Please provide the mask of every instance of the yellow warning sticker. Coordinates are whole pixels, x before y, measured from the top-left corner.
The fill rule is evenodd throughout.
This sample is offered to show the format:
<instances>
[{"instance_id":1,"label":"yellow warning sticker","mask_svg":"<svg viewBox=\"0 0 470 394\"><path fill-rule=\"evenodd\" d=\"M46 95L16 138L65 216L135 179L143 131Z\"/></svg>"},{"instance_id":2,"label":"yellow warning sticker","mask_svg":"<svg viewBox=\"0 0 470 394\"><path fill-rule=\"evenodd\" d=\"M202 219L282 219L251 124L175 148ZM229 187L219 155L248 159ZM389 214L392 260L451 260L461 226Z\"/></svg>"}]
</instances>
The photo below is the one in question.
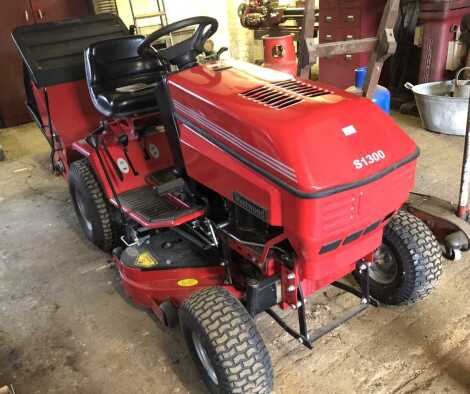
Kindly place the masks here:
<instances>
[{"instance_id":1,"label":"yellow warning sticker","mask_svg":"<svg viewBox=\"0 0 470 394\"><path fill-rule=\"evenodd\" d=\"M199 281L197 279L189 278L187 279L183 279L178 281L177 283L179 287L193 287L197 285L198 285Z\"/></svg>"},{"instance_id":2,"label":"yellow warning sticker","mask_svg":"<svg viewBox=\"0 0 470 394\"><path fill-rule=\"evenodd\" d=\"M148 252L144 252L138 256L135 262L136 267L147 269L152 268L158 265L159 263L157 259Z\"/></svg>"}]
</instances>

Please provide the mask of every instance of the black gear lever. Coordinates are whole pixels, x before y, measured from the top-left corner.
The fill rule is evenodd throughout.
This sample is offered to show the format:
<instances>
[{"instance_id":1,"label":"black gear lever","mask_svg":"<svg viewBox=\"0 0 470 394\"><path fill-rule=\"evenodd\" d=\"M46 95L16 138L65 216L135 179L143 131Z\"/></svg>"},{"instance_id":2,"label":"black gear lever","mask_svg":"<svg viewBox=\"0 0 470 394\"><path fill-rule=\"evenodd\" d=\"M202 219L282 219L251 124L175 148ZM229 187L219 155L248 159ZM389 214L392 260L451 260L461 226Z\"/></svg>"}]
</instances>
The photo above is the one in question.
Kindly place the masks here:
<instances>
[{"instance_id":1,"label":"black gear lever","mask_svg":"<svg viewBox=\"0 0 470 394\"><path fill-rule=\"evenodd\" d=\"M127 135L126 134L122 134L118 136L118 143L122 146L125 157L134 175L134 176L138 176L139 174L136 170L128 154L128 149L129 139Z\"/></svg>"}]
</instances>

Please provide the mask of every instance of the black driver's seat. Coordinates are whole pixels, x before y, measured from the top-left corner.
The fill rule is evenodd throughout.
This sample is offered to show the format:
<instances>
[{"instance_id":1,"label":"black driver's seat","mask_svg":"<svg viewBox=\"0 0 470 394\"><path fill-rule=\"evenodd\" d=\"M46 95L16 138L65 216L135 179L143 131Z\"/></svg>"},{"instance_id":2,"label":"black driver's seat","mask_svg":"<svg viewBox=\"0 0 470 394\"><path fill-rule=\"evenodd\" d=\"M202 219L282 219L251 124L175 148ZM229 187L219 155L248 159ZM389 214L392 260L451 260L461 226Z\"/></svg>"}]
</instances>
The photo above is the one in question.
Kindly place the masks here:
<instances>
[{"instance_id":1,"label":"black driver's seat","mask_svg":"<svg viewBox=\"0 0 470 394\"><path fill-rule=\"evenodd\" d=\"M85 51L85 63L87 82L91 98L97 110L106 117L119 118L158 111L155 93L155 83L162 70L155 59L141 57L138 53L138 48L144 40L144 36L131 36L122 38L107 40L94 44Z\"/></svg>"}]
</instances>

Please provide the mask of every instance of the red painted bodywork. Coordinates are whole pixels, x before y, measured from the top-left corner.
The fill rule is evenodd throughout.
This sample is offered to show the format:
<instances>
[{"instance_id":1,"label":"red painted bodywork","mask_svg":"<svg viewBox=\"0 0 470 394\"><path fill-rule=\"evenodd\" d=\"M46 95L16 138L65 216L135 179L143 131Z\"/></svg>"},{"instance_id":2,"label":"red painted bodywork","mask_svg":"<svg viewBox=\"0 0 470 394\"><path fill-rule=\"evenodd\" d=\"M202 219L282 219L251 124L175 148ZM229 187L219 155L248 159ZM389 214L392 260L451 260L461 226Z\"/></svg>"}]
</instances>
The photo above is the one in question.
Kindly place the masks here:
<instances>
[{"instance_id":1,"label":"red painted bodywork","mask_svg":"<svg viewBox=\"0 0 470 394\"><path fill-rule=\"evenodd\" d=\"M47 137L51 141L51 134L49 130L49 120L46 102L48 100L49 104L52 128L57 137L61 157L67 169L69 165L76 157L73 153L88 157L99 179L106 179L95 153L85 140L100 124L104 119L96 110L91 101L85 81L77 81L41 89L36 88L34 84L32 86L42 124ZM171 167L173 163L166 136L160 124L158 113L151 116L121 120L109 121L103 138L112 158L116 161L124 156L123 148L117 142L118 135L125 134L129 136L129 145L128 150L134 166L140 175L135 177L130 171L122 182L113 170L106 155L102 153L115 188L118 194L147 184L146 177L157 170ZM147 125L154 126L154 132L147 133L141 142L134 131L136 127L146 126ZM160 154L158 158L145 159L143 148L147 149L150 144L157 146ZM106 194L110 200L113 195L107 182L102 182ZM63 174L67 177L67 171Z\"/></svg>"},{"instance_id":2,"label":"red painted bodywork","mask_svg":"<svg viewBox=\"0 0 470 394\"><path fill-rule=\"evenodd\" d=\"M372 177L416 153L416 145L393 121L368 101L325 85L306 81L310 85L319 87L333 93L308 100L280 110L247 99L242 93L269 83L269 81L234 68L218 71L219 67L201 66L172 75L169 84L179 121L183 154L189 175L232 201L234 193L239 193L267 211L269 224L283 227L286 236L296 251L305 293L310 294L353 271L356 263L381 245L383 229L386 219L405 202L414 185L415 167L414 160L373 182L322 198L302 198L275 184L212 142L197 130L202 130L223 145L289 186L303 193L319 192ZM342 239L378 221L383 222L378 228L355 241L332 252L319 255L322 246ZM354 161L379 150L385 153L385 159L359 171L353 164ZM348 136L342 130L353 125L357 132Z\"/></svg>"},{"instance_id":3,"label":"red painted bodywork","mask_svg":"<svg viewBox=\"0 0 470 394\"><path fill-rule=\"evenodd\" d=\"M161 315L159 305L169 299L175 306L181 305L192 293L207 287L218 286L226 287L232 294L239 298L243 295L232 287L234 286L225 286L225 273L223 267L197 268L185 268L155 271L145 271L125 266L119 259L113 258L118 268L123 282L123 286L126 292L136 304L150 308L155 312L157 316ZM187 279L197 279L197 284L194 286L184 287L178 284L178 282Z\"/></svg>"},{"instance_id":4,"label":"red painted bodywork","mask_svg":"<svg viewBox=\"0 0 470 394\"><path fill-rule=\"evenodd\" d=\"M48 97L53 129L59 133L63 146L66 148L70 147L73 143L88 136L90 132L96 128L102 118L100 114L96 111L90 99L86 84L84 80L51 86L46 88L38 89L33 85L33 92L38 104L40 116L44 125L48 125L48 117L44 94L47 92Z\"/></svg>"},{"instance_id":5,"label":"red painted bodywork","mask_svg":"<svg viewBox=\"0 0 470 394\"><path fill-rule=\"evenodd\" d=\"M415 175L415 158L382 176L381 172L391 168L416 152L416 145L393 121L372 103L329 86L308 81L303 83L321 88L327 94L314 98L307 98L288 108L276 109L244 97L240 94L273 81L272 71L260 68L267 76L254 75L249 70L209 63L168 76L170 92L177 116L183 157L188 176L213 190L230 201L234 201L235 192L267 211L266 221L271 225L282 228L282 234L268 242L262 252L231 239L226 244L260 268L267 277L281 273L282 295L281 307L297 304L297 293L286 291L289 286L301 283L306 296L354 271L357 260L365 259L381 245L384 224L406 200L413 187ZM81 157L87 157L110 202L117 205L95 151L84 140L103 120L92 106L84 81L47 88L53 129L59 142L55 159L64 162L66 179L70 163ZM125 156L117 138L124 133L129 137L129 155L139 175L133 175L131 171L120 181L105 153L101 154L117 194L150 184L149 174L173 166L169 145L157 113L147 116L108 121L102 140L114 161ZM177 307L194 291L206 286L223 285L240 299L244 293L224 284L225 276L222 267L152 271L142 271L128 267L116 260L127 293L138 303L151 308L161 317L158 305L168 299ZM281 240L288 240L297 254L294 271L285 268L269 254L271 247ZM340 241L378 221L377 227L350 243L322 255L321 248L335 241ZM50 140L45 92L33 87L44 131ZM385 154L384 159L358 170L353 162L380 150ZM132 211L125 212L140 225L150 228L178 226L182 221L161 223L157 226L146 222ZM198 286L182 288L177 285L178 279L197 278ZM159 158L146 158L150 143L158 146ZM139 139L135 130L142 127L152 129ZM307 198L305 194L331 191L329 195ZM204 211L198 211L184 221L203 215ZM350 184L348 191L333 190ZM175 197L173 203L185 205ZM287 279L294 272L295 278ZM354 184L366 180L366 184Z\"/></svg>"}]
</instances>

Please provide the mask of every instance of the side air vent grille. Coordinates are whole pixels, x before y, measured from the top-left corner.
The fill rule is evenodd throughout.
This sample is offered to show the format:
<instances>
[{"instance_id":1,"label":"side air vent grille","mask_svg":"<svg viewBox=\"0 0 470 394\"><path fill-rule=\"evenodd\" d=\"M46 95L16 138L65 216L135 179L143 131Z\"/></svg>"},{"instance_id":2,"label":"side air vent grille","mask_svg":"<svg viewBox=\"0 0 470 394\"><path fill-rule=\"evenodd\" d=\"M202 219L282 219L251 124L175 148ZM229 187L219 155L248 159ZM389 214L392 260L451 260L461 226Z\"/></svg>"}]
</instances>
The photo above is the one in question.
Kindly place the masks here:
<instances>
[{"instance_id":1,"label":"side air vent grille","mask_svg":"<svg viewBox=\"0 0 470 394\"><path fill-rule=\"evenodd\" d=\"M313 98L329 94L333 93L332 92L295 80L288 80L269 84L252 89L240 94L244 97L261 104L267 105L276 109L284 109L299 103L307 99Z\"/></svg>"}]
</instances>

